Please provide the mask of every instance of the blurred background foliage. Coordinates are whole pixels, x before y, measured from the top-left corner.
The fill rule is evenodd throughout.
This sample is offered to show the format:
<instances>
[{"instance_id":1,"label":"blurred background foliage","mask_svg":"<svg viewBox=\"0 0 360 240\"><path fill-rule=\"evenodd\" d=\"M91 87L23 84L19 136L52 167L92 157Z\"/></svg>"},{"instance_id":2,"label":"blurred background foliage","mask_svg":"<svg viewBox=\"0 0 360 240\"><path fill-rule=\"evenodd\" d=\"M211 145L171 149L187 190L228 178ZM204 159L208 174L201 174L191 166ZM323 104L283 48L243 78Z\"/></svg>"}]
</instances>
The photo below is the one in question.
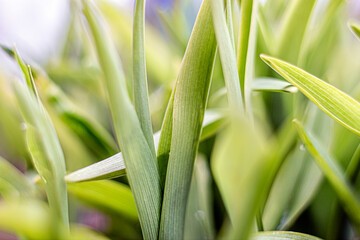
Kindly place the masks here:
<instances>
[{"instance_id":1,"label":"blurred background foliage","mask_svg":"<svg viewBox=\"0 0 360 240\"><path fill-rule=\"evenodd\" d=\"M47 29L36 30L36 23L32 24L33 32L18 32L19 39L6 39L6 31L0 28L1 44L11 48L14 42L25 60L35 68L35 82L41 99L53 122L65 156L67 172L71 172L111 156L119 151L114 135L102 80L104 76L99 68L83 17L73 2L66 2L61 26L57 28L56 38L48 36ZM280 78L258 56L263 53L285 60L332 84L360 101L360 44L349 30L347 23L349 19L360 20L360 5L358 0L308 0L303 2L294 0L266 0L259 3L255 66L255 78ZM61 232L61 224L52 223L43 189L36 176L25 142L25 124L18 109L11 86L12 81L24 81L20 72L12 58L2 51L0 73L0 154L4 159L0 158L0 217L1 239L14 239L17 232L24 234L29 238L37 239ZM274 182L263 212L264 230L291 230L310 234L327 239L350 239L355 233L342 209L338 205L336 195L309 154L301 143L296 141L284 160ZM146 12L146 55L151 116L154 132L160 130L163 118L201 1L182 0L148 0ZM121 177L113 181L73 184L68 185L71 224L75 237L91 235L95 240L104 238L88 229L96 231L111 239L136 239L142 237L134 202L125 177ZM256 91L252 95L255 118L269 137L287 127L290 118L297 117L317 136L344 170L360 142L357 136L339 125L299 94L278 92ZM185 231L185 239L210 239L220 233L224 222L228 217L218 189L214 182L209 166L209 162L217 135L213 135L201 142L197 159L189 198ZM132 11L133 1L108 1L98 0L97 4L106 21L122 60L130 95L132 82ZM217 55L207 109L221 109L227 106L221 65ZM54 44L41 56L30 51L31 45L25 44L32 34L38 34L43 38L49 38ZM238 39L240 13L238 1L233 1L233 26L235 39ZM354 175L351 180L358 195L360 189L360 175ZM29 7L30 15L46 22L46 15L33 15ZM10 221L23 225L22 229L14 228ZM258 142L255 138L250 145L256 151ZM0 1L2 11L6 11L5 1Z\"/></svg>"}]
</instances>

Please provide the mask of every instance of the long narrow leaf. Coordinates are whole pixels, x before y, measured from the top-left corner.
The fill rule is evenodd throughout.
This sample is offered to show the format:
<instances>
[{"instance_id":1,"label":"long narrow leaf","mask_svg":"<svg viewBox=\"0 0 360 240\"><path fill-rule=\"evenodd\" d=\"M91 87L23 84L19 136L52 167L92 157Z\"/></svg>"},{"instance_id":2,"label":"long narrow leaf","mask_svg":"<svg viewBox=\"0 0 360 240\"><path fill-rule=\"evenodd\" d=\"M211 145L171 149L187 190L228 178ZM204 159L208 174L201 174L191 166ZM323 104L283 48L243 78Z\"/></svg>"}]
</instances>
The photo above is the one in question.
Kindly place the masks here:
<instances>
[{"instance_id":1,"label":"long narrow leaf","mask_svg":"<svg viewBox=\"0 0 360 240\"><path fill-rule=\"evenodd\" d=\"M350 28L355 35L356 35L359 40L360 38L360 24L358 23L352 22L350 23L349 24Z\"/></svg>"},{"instance_id":2,"label":"long narrow leaf","mask_svg":"<svg viewBox=\"0 0 360 240\"><path fill-rule=\"evenodd\" d=\"M106 212L110 214L114 214L119 216L123 216L132 221L138 221L138 216L136 210L135 203L131 192L128 186L118 182L107 180L102 181L97 181L82 183L72 183L68 185L69 193L73 195L80 200L90 205Z\"/></svg>"},{"instance_id":3,"label":"long narrow leaf","mask_svg":"<svg viewBox=\"0 0 360 240\"><path fill-rule=\"evenodd\" d=\"M35 191L34 186L31 185L29 180L18 170L10 163L4 159L0 157L0 185L6 184L10 186L12 186L11 187L10 191L8 191L4 192L2 188L0 186L0 195L5 199L10 199L15 196L24 197L28 197L34 195Z\"/></svg>"},{"instance_id":4,"label":"long narrow leaf","mask_svg":"<svg viewBox=\"0 0 360 240\"><path fill-rule=\"evenodd\" d=\"M201 128L208 96L214 61L216 46L215 36L211 20L211 15L210 2L205 0L202 4L186 51L178 77L174 95L173 109L172 128L170 154L168 163L161 216L160 235L160 239L182 239L184 232L184 226L186 205L191 179L194 162L200 138Z\"/></svg>"},{"instance_id":5,"label":"long narrow leaf","mask_svg":"<svg viewBox=\"0 0 360 240\"><path fill-rule=\"evenodd\" d=\"M294 232L278 231L264 231L266 232L261 232L254 234L251 240L319 240L321 239L314 236L313 236L301 233Z\"/></svg>"},{"instance_id":6,"label":"long narrow leaf","mask_svg":"<svg viewBox=\"0 0 360 240\"><path fill-rule=\"evenodd\" d=\"M237 112L243 111L243 102L241 92L239 77L237 72L235 50L229 32L228 28L226 24L226 20L224 10L224 6L223 1L211 0L211 5L213 21L217 42L219 46L219 50L223 72L227 90L228 96L228 101L231 109Z\"/></svg>"},{"instance_id":7,"label":"long narrow leaf","mask_svg":"<svg viewBox=\"0 0 360 240\"><path fill-rule=\"evenodd\" d=\"M294 120L294 123L301 139L306 146L307 149L313 157L317 164L320 168L329 182L332 186L337 194L337 196L343 205L344 209L355 225L358 230L360 229L360 203L357 198L344 174L336 162L330 157L313 136L304 129L302 125L298 120Z\"/></svg>"},{"instance_id":8,"label":"long narrow leaf","mask_svg":"<svg viewBox=\"0 0 360 240\"><path fill-rule=\"evenodd\" d=\"M152 126L151 122L149 105L148 100L147 77L146 70L145 49L145 26L145 0L136 0L135 7L134 15L133 32L133 80L134 102L135 107L137 115L139 119L142 130L151 150L154 151L153 154L155 155Z\"/></svg>"},{"instance_id":9,"label":"long narrow leaf","mask_svg":"<svg viewBox=\"0 0 360 240\"><path fill-rule=\"evenodd\" d=\"M287 7L287 11L283 19L282 24L280 31L279 39L276 46L276 56L286 60L287 61L294 63L297 59L301 45L302 40L312 12L317 1L318 0L309 0L305 1L301 0L295 0L290 2L290 6Z\"/></svg>"},{"instance_id":10,"label":"long narrow leaf","mask_svg":"<svg viewBox=\"0 0 360 240\"><path fill-rule=\"evenodd\" d=\"M283 61L268 56L262 55L262 59L271 67L287 80L294 85L321 109L330 116L347 128L358 135L360 135L360 103L355 100L350 96L331 85L292 65Z\"/></svg>"},{"instance_id":11,"label":"long narrow leaf","mask_svg":"<svg viewBox=\"0 0 360 240\"><path fill-rule=\"evenodd\" d=\"M237 68L244 101L246 106L247 112L251 111L251 89L254 67L254 59L256 43L257 22L258 0L241 0L241 13L240 24L239 41L237 57Z\"/></svg>"},{"instance_id":12,"label":"long narrow leaf","mask_svg":"<svg viewBox=\"0 0 360 240\"><path fill-rule=\"evenodd\" d=\"M145 239L156 239L158 235L158 229L160 216L161 196L160 184L158 171L156 157L153 153L154 151L149 146L143 133L134 108L131 103L127 90L124 75L121 67L120 60L105 28L100 22L96 16L94 11L87 1L83 1L84 6L83 10L89 24L93 37L100 65L105 75L105 84L109 99L109 105L111 110L114 127L119 144L123 154L127 170L127 175L135 200L143 233Z\"/></svg>"},{"instance_id":13,"label":"long narrow leaf","mask_svg":"<svg viewBox=\"0 0 360 240\"><path fill-rule=\"evenodd\" d=\"M27 142L29 151L36 169L43 181L48 199L51 208L63 222L67 227L69 223L68 211L67 192L66 184L64 180L65 173L66 173L64 156L57 136L54 128L45 110L41 104L30 91L31 90L25 88L15 81L13 86L18 103L27 125Z\"/></svg>"}]
</instances>

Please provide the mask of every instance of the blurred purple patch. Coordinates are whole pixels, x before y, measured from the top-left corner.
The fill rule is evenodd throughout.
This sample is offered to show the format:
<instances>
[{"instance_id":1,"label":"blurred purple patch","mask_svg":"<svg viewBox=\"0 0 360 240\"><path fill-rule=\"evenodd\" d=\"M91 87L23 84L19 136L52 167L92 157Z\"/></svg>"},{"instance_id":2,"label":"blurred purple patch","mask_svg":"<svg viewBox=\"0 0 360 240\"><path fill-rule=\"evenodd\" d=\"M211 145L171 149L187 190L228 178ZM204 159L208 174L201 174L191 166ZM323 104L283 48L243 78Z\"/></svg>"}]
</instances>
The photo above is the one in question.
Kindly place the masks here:
<instances>
[{"instance_id":1,"label":"blurred purple patch","mask_svg":"<svg viewBox=\"0 0 360 240\"><path fill-rule=\"evenodd\" d=\"M104 233L109 228L110 224L110 220L107 216L100 212L93 210L83 210L78 213L78 221L79 223L87 226L96 231Z\"/></svg>"},{"instance_id":2,"label":"blurred purple patch","mask_svg":"<svg viewBox=\"0 0 360 240\"><path fill-rule=\"evenodd\" d=\"M360 0L349 0L348 3L349 14L350 18L353 18L359 21L360 21Z\"/></svg>"},{"instance_id":3,"label":"blurred purple patch","mask_svg":"<svg viewBox=\"0 0 360 240\"><path fill-rule=\"evenodd\" d=\"M15 235L10 233L4 232L0 230L0 239L3 240L18 240L19 238Z\"/></svg>"}]
</instances>

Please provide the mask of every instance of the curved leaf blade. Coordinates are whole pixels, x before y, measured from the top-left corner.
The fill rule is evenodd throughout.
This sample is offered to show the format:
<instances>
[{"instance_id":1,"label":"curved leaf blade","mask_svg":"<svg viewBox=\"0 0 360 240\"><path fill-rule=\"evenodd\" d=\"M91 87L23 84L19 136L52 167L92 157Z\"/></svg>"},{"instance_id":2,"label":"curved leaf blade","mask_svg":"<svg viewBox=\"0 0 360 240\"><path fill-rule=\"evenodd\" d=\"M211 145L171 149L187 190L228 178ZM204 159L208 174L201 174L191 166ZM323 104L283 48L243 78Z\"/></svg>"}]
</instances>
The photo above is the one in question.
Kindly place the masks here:
<instances>
[{"instance_id":1,"label":"curved leaf blade","mask_svg":"<svg viewBox=\"0 0 360 240\"><path fill-rule=\"evenodd\" d=\"M107 180L98 181L78 183L74 183L68 184L69 193L73 195L80 200L88 204L101 210L105 211L110 214L114 214L127 217L130 220L134 221L138 221L138 216L133 196L129 187L124 184L118 182Z\"/></svg>"},{"instance_id":2,"label":"curved leaf blade","mask_svg":"<svg viewBox=\"0 0 360 240\"><path fill-rule=\"evenodd\" d=\"M304 129L302 125L298 120L294 120L293 122L296 128L301 139L309 152L313 157L317 164L320 168L334 189L346 212L351 219L355 226L359 230L360 228L360 203L357 198L344 174L341 169L338 165L337 162L330 157L314 137Z\"/></svg>"},{"instance_id":3,"label":"curved leaf blade","mask_svg":"<svg viewBox=\"0 0 360 240\"><path fill-rule=\"evenodd\" d=\"M305 95L321 109L330 116L344 126L356 134L360 136L360 103L345 93L331 85L308 73L301 69L281 60L271 57L262 54L261 57L266 63L287 80L294 85Z\"/></svg>"},{"instance_id":4,"label":"curved leaf blade","mask_svg":"<svg viewBox=\"0 0 360 240\"><path fill-rule=\"evenodd\" d=\"M310 235L301 233L284 231L265 231L263 232L259 232L255 234L251 237L251 240L321 240L320 238Z\"/></svg>"}]
</instances>

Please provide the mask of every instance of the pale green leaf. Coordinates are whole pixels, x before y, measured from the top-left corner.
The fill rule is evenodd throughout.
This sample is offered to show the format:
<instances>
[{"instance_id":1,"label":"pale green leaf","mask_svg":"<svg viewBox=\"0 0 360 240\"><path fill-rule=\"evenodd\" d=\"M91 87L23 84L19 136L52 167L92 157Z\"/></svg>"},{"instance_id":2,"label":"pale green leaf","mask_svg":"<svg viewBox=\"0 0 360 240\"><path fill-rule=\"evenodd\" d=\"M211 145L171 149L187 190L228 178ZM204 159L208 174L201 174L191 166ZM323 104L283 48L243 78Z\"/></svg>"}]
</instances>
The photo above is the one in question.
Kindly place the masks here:
<instances>
[{"instance_id":1,"label":"pale green leaf","mask_svg":"<svg viewBox=\"0 0 360 240\"><path fill-rule=\"evenodd\" d=\"M356 22L350 22L349 25L350 28L355 35L360 39L360 24Z\"/></svg>"},{"instance_id":2,"label":"pale green leaf","mask_svg":"<svg viewBox=\"0 0 360 240\"><path fill-rule=\"evenodd\" d=\"M218 137L213 152L211 162L211 167L215 181L219 189L227 211L231 221L232 228L228 234L229 239L247 239L255 222L255 216L260 208L265 198L267 191L267 182L271 182L269 178L272 171L270 167L273 161L268 161L265 140L263 133L253 128L249 122L242 120L238 120L230 125L223 134Z\"/></svg>"},{"instance_id":3,"label":"pale green leaf","mask_svg":"<svg viewBox=\"0 0 360 240\"><path fill-rule=\"evenodd\" d=\"M8 185L9 186L6 191L1 187L0 188L0 195L6 200L12 199L14 197L20 197L24 198L34 196L35 191L34 187L26 177L14 166L6 160L0 157L0 186Z\"/></svg>"},{"instance_id":4,"label":"pale green leaf","mask_svg":"<svg viewBox=\"0 0 360 240\"><path fill-rule=\"evenodd\" d=\"M287 82L273 78L257 78L253 81L252 86L252 90L255 91L261 91L278 92L295 93L299 90L295 86Z\"/></svg>"},{"instance_id":5,"label":"pale green leaf","mask_svg":"<svg viewBox=\"0 0 360 240\"><path fill-rule=\"evenodd\" d=\"M355 225L356 229L360 229L360 203L357 198L343 172L336 161L330 157L314 137L304 129L302 125L298 120L294 120L294 123L301 139L305 145L307 149L312 156L335 191L346 212Z\"/></svg>"},{"instance_id":6,"label":"pale green leaf","mask_svg":"<svg viewBox=\"0 0 360 240\"><path fill-rule=\"evenodd\" d=\"M268 56L262 55L262 59L271 67L301 91L305 95L327 114L344 126L358 135L360 135L360 103L345 93L331 85L300 69L286 62Z\"/></svg>"},{"instance_id":7,"label":"pale green leaf","mask_svg":"<svg viewBox=\"0 0 360 240\"><path fill-rule=\"evenodd\" d=\"M215 233L214 218L212 202L213 202L212 189L212 182L210 170L207 161L204 156L198 154L195 164L194 172L191 184L188 202L187 204L186 215L185 228L184 239L215 239Z\"/></svg>"},{"instance_id":8,"label":"pale green leaf","mask_svg":"<svg viewBox=\"0 0 360 240\"><path fill-rule=\"evenodd\" d=\"M259 232L255 234L251 237L251 240L321 240L321 239L314 236L309 235L301 233L294 232L278 231L267 231L263 232Z\"/></svg>"},{"instance_id":9,"label":"pale green leaf","mask_svg":"<svg viewBox=\"0 0 360 240\"><path fill-rule=\"evenodd\" d=\"M211 5L213 22L216 36L217 42L219 46L219 51L223 72L228 95L228 100L230 108L237 112L243 111L243 104L240 85L239 78L237 71L236 64L236 59L234 45L231 39L227 25L224 10L224 6L223 1L211 0Z\"/></svg>"},{"instance_id":10,"label":"pale green leaf","mask_svg":"<svg viewBox=\"0 0 360 240\"><path fill-rule=\"evenodd\" d=\"M143 234L145 239L153 239L157 238L160 215L161 199L161 193L159 177L157 166L157 160L153 149L149 146L145 137L142 131L140 123L135 110L130 100L127 90L126 83L120 60L115 47L105 27L100 20L92 7L87 1L83 1L84 7L83 11L89 24L98 57L99 62L105 76L105 83L116 136L123 154L127 171L127 176L133 193L139 216L140 223L142 227Z\"/></svg>"},{"instance_id":11,"label":"pale green leaf","mask_svg":"<svg viewBox=\"0 0 360 240\"><path fill-rule=\"evenodd\" d=\"M14 82L13 86L19 107L27 125L27 142L29 151L32 157L33 163L41 178L44 184L49 203L52 209L63 222L67 226L69 219L68 214L68 208L66 184L64 180L65 173L66 173L64 156L57 136L54 128L45 110L41 104L41 102L36 100L34 95L27 89L20 85L20 83Z\"/></svg>"},{"instance_id":12,"label":"pale green leaf","mask_svg":"<svg viewBox=\"0 0 360 240\"><path fill-rule=\"evenodd\" d=\"M148 144L154 155L155 155L152 126L148 98L147 76L146 71L145 48L145 4L146 0L136 0L134 12L133 33L133 88L134 104L136 112L140 122L141 127Z\"/></svg>"},{"instance_id":13,"label":"pale green leaf","mask_svg":"<svg viewBox=\"0 0 360 240\"><path fill-rule=\"evenodd\" d=\"M237 69L244 101L247 112L251 112L251 96L252 82L254 75L254 62L256 45L257 31L258 0L242 0L241 4L239 39L237 57Z\"/></svg>"},{"instance_id":14,"label":"pale green leaf","mask_svg":"<svg viewBox=\"0 0 360 240\"><path fill-rule=\"evenodd\" d=\"M293 0L286 9L285 15L282 20L282 24L280 29L280 33L278 39L275 52L276 52L276 56L286 60L290 62L295 63L299 54L301 43L303 38L310 19L311 15L316 4L317 0L306 0L308 1L300 0Z\"/></svg>"},{"instance_id":15,"label":"pale green leaf","mask_svg":"<svg viewBox=\"0 0 360 240\"><path fill-rule=\"evenodd\" d=\"M98 181L79 183L72 183L68 184L68 189L70 194L74 196L78 199L87 204L94 207L106 212L109 214L114 214L118 216L123 216L132 221L138 221L138 217L134 200L131 192L128 186L124 184L117 182L109 180L104 180L102 181Z\"/></svg>"}]
</instances>

